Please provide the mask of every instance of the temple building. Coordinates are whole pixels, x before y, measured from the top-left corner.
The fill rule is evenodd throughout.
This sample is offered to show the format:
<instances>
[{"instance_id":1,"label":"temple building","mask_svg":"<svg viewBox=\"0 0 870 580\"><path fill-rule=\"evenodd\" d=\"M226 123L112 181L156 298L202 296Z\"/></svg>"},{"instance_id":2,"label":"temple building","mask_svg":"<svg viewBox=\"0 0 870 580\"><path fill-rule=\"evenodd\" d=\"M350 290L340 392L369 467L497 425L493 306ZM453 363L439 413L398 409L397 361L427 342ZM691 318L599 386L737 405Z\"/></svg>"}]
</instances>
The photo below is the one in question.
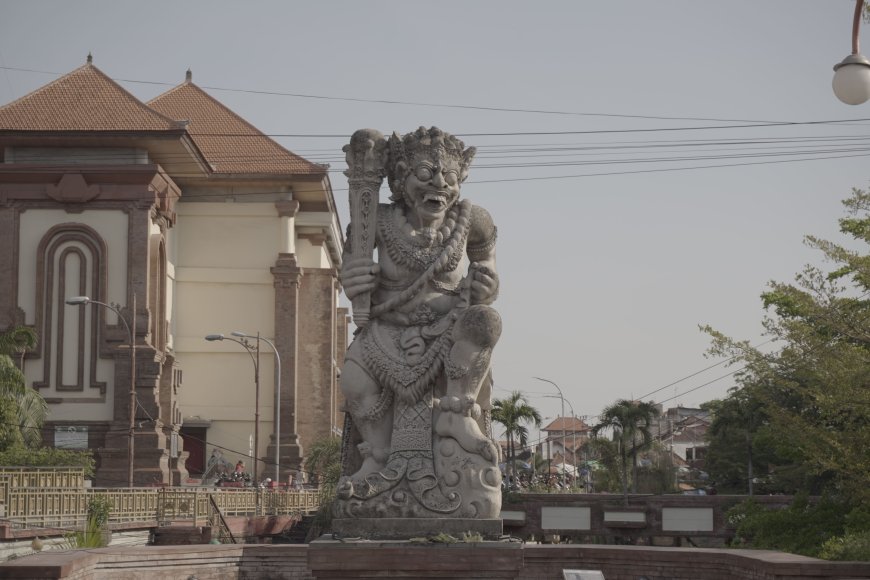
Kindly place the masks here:
<instances>
[{"instance_id":1,"label":"temple building","mask_svg":"<svg viewBox=\"0 0 870 580\"><path fill-rule=\"evenodd\" d=\"M229 461L244 460L247 469L275 478L278 463L282 479L300 469L307 445L340 430L338 371L347 343L347 312L338 306L338 273L344 242L326 166L312 163L279 145L193 83L190 71L183 83L144 103L96 68L89 57L86 65L0 108L0 332L22 324L36 329L40 344L21 361L28 385L42 393L50 408L42 439L49 446L92 449L98 462L94 486L169 484L196 482L214 451Z\"/></svg>"}]
</instances>

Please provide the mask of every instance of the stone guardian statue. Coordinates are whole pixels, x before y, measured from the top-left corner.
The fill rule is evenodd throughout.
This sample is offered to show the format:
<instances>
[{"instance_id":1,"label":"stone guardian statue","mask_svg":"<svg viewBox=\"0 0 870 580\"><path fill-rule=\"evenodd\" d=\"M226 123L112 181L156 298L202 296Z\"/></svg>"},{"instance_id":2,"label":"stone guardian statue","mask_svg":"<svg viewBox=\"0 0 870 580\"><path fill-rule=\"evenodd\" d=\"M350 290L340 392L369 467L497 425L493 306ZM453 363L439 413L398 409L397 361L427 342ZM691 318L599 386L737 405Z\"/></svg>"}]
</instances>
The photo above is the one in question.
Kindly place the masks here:
<instances>
[{"instance_id":1,"label":"stone guardian statue","mask_svg":"<svg viewBox=\"0 0 870 580\"><path fill-rule=\"evenodd\" d=\"M334 509L333 527L338 533L376 537L420 536L429 531L476 531L486 536L500 535L501 478L498 447L491 438L491 353L501 333L501 318L490 305L496 299L499 285L495 261L496 228L488 212L459 197L461 184L466 180L475 149L437 128L422 128L403 136L394 133L389 139L370 129L357 131L345 149L349 170L351 220L340 282L352 304L357 333L347 352L340 385L346 400L346 422L343 437L343 472ZM378 191L383 177L389 181L390 203L378 204Z\"/></svg>"}]
</instances>

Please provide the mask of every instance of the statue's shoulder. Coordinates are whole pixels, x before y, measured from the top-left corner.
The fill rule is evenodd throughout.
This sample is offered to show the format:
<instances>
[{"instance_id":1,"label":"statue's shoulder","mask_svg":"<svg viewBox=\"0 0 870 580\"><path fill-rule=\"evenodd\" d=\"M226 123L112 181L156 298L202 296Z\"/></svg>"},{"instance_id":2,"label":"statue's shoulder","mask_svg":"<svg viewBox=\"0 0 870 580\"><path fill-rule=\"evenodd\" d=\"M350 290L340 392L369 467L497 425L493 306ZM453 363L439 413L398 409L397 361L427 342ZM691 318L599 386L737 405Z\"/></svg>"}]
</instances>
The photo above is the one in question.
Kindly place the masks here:
<instances>
[{"instance_id":1,"label":"statue's shoulder","mask_svg":"<svg viewBox=\"0 0 870 580\"><path fill-rule=\"evenodd\" d=\"M478 246L486 244L495 238L496 232L496 227L490 213L482 207L472 204L468 240L469 246Z\"/></svg>"}]
</instances>

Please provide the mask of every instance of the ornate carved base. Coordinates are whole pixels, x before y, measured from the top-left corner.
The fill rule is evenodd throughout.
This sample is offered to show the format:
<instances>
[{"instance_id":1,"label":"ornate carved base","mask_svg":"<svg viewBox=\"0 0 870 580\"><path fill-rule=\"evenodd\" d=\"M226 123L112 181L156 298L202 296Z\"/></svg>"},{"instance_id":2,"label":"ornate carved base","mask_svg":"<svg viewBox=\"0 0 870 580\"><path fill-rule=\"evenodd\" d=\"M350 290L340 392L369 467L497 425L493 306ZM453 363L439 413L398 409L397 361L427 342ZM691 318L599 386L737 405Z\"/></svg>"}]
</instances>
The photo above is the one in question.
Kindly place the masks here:
<instances>
[{"instance_id":1,"label":"ornate carved base","mask_svg":"<svg viewBox=\"0 0 870 580\"><path fill-rule=\"evenodd\" d=\"M368 540L407 540L412 538L431 537L444 532L458 539L464 534L479 534L485 540L497 540L502 536L502 519L438 518L344 518L332 520L332 530L342 539L358 538Z\"/></svg>"}]
</instances>

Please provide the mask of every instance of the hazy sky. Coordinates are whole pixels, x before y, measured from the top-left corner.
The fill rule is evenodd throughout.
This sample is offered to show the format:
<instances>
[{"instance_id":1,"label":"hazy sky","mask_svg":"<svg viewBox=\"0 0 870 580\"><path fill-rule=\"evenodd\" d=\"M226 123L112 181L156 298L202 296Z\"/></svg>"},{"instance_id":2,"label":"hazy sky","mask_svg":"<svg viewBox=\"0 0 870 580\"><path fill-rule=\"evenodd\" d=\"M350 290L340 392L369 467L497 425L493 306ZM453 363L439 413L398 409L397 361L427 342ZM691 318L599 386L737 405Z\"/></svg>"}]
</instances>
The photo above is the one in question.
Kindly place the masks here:
<instances>
[{"instance_id":1,"label":"hazy sky","mask_svg":"<svg viewBox=\"0 0 870 580\"><path fill-rule=\"evenodd\" d=\"M850 52L852 0L732 0L728 2L498 1L125 2L0 0L0 103L4 104L83 64L90 51L96 66L144 101L183 81L189 66L195 82L267 134L299 136L275 138L286 147L316 162L331 163L334 194L347 224L347 196L341 147L358 127L404 132L434 124L478 147L478 156L462 195L489 209L499 227L500 310L505 328L493 362L498 397L515 388L526 392L547 418L560 412L556 390L535 375L557 382L578 415L594 415L617 398L644 396L718 362L703 357L710 340L697 327L706 323L734 337L762 342L760 294L769 280L790 281L804 264L821 260L801 242L805 233L840 240L836 222L851 188L867 186L870 107L841 105L831 93L832 66ZM689 407L723 395L732 384L728 377L703 386L735 369L719 365L646 398Z\"/></svg>"}]
</instances>

